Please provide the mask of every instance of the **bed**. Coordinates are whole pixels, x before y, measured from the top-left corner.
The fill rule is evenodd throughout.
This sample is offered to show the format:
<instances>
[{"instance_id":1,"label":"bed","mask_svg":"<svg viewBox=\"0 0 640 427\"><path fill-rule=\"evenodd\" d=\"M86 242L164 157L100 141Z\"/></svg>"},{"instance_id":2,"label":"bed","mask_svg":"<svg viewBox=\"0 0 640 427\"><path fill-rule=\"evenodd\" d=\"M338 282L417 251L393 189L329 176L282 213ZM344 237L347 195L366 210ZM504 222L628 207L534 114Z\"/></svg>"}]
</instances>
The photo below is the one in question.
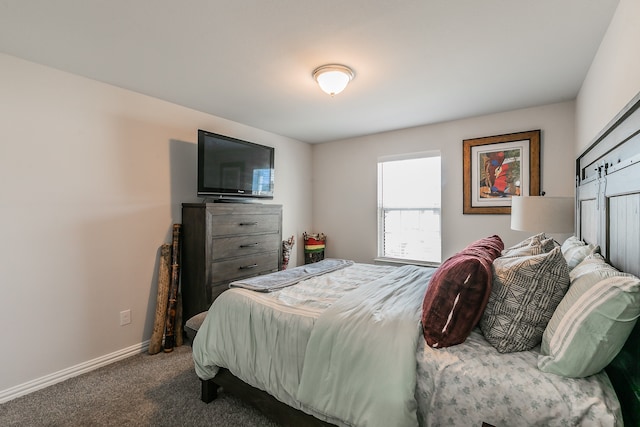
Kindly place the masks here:
<instances>
[{"instance_id":1,"label":"bed","mask_svg":"<svg viewBox=\"0 0 640 427\"><path fill-rule=\"evenodd\" d=\"M224 292L213 304L192 344L196 371L202 383L202 401L211 402L220 387L253 403L282 425L436 426L441 425L640 425L640 327L636 322L640 309L638 277L640 270L640 96L635 98L607 127L576 161L576 235L562 244L546 247L546 235L536 235L509 249L497 248L498 235L473 243L437 269L413 266L395 267L352 263L342 260L326 260L343 264L325 274L313 272L279 288L261 289L238 287ZM543 265L559 277L548 281L552 301L545 301L548 317L517 325L516 331L507 331L516 321L500 322L505 313L496 283L530 264L541 271ZM474 310L460 310L468 301L452 290L448 280L469 258L474 259L474 275L480 283L492 279L493 289L479 287L472 297ZM619 311L610 313L608 302Z\"/></svg>"}]
</instances>

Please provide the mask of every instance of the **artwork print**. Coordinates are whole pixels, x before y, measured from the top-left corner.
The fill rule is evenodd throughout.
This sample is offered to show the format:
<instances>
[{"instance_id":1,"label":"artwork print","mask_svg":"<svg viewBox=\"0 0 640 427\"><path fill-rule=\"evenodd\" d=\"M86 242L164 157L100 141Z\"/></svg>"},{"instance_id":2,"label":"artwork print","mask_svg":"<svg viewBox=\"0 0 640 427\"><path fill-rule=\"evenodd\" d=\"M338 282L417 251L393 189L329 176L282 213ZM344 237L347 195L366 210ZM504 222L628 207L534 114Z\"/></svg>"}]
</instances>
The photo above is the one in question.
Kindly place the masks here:
<instances>
[{"instance_id":1,"label":"artwork print","mask_svg":"<svg viewBox=\"0 0 640 427\"><path fill-rule=\"evenodd\" d=\"M511 196L521 196L538 195L540 191L540 166L539 162L540 150L540 130L463 140L463 214L510 214Z\"/></svg>"},{"instance_id":2,"label":"artwork print","mask_svg":"<svg viewBox=\"0 0 640 427\"><path fill-rule=\"evenodd\" d=\"M521 176L520 176L522 151L519 147L511 150L480 152L478 162L481 167L477 169L480 174L478 178L479 184L479 197L483 199L502 198L520 195Z\"/></svg>"}]
</instances>

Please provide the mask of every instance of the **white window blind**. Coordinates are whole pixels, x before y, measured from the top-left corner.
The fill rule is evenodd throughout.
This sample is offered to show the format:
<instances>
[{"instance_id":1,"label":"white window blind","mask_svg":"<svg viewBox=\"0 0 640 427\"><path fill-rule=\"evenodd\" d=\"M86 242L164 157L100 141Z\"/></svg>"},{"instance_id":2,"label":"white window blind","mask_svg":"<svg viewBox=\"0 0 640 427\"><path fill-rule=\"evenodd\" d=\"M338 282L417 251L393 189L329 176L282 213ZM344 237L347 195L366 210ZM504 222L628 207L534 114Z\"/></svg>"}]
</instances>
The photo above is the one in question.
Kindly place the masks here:
<instances>
[{"instance_id":1,"label":"white window blind","mask_svg":"<svg viewBox=\"0 0 640 427\"><path fill-rule=\"evenodd\" d=\"M400 158L387 158L379 160L378 165L378 256L383 259L403 261L441 262L441 154L430 152L417 154Z\"/></svg>"}]
</instances>

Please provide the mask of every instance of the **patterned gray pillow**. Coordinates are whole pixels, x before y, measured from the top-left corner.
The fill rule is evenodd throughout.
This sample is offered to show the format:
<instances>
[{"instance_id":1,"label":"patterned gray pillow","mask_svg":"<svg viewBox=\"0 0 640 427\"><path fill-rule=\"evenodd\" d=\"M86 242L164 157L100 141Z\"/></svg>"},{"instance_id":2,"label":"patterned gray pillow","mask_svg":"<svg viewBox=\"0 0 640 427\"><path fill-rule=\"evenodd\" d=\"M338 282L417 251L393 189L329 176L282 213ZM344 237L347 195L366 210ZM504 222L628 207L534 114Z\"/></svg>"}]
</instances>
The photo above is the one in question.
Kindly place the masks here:
<instances>
[{"instance_id":1,"label":"patterned gray pillow","mask_svg":"<svg viewBox=\"0 0 640 427\"><path fill-rule=\"evenodd\" d=\"M570 282L567 263L559 246L549 252L535 255L516 257L499 257L493 263L493 288L480 323L480 327L486 339L501 353L530 350L540 343L547 324L566 292Z\"/></svg>"},{"instance_id":2,"label":"patterned gray pillow","mask_svg":"<svg viewBox=\"0 0 640 427\"><path fill-rule=\"evenodd\" d=\"M539 233L528 238L509 248L502 250L502 256L520 256L535 255L551 251L557 246L559 246L554 239L546 237L544 233Z\"/></svg>"},{"instance_id":3,"label":"patterned gray pillow","mask_svg":"<svg viewBox=\"0 0 640 427\"><path fill-rule=\"evenodd\" d=\"M505 256L510 252L514 251L518 252L519 249L530 247L540 247L540 241L546 238L545 233L538 233L540 234L533 235L514 245L508 248L506 248L502 251L502 255Z\"/></svg>"}]
</instances>

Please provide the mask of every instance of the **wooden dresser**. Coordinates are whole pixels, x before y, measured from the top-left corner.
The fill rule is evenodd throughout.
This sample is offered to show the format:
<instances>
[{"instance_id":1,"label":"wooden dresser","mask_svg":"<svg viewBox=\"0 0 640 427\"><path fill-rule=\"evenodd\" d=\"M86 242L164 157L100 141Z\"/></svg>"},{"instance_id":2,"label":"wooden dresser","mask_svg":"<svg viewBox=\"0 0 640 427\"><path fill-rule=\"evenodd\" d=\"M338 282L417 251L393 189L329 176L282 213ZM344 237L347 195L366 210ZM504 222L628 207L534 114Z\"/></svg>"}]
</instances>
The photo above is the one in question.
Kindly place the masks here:
<instances>
[{"instance_id":1,"label":"wooden dresser","mask_svg":"<svg viewBox=\"0 0 640 427\"><path fill-rule=\"evenodd\" d=\"M242 278L278 271L281 265L282 239L282 209L281 205L252 203L183 203L182 208L182 235L181 278L183 310L183 317L185 321L197 314L207 310L218 295L227 289L230 282Z\"/></svg>"}]
</instances>

